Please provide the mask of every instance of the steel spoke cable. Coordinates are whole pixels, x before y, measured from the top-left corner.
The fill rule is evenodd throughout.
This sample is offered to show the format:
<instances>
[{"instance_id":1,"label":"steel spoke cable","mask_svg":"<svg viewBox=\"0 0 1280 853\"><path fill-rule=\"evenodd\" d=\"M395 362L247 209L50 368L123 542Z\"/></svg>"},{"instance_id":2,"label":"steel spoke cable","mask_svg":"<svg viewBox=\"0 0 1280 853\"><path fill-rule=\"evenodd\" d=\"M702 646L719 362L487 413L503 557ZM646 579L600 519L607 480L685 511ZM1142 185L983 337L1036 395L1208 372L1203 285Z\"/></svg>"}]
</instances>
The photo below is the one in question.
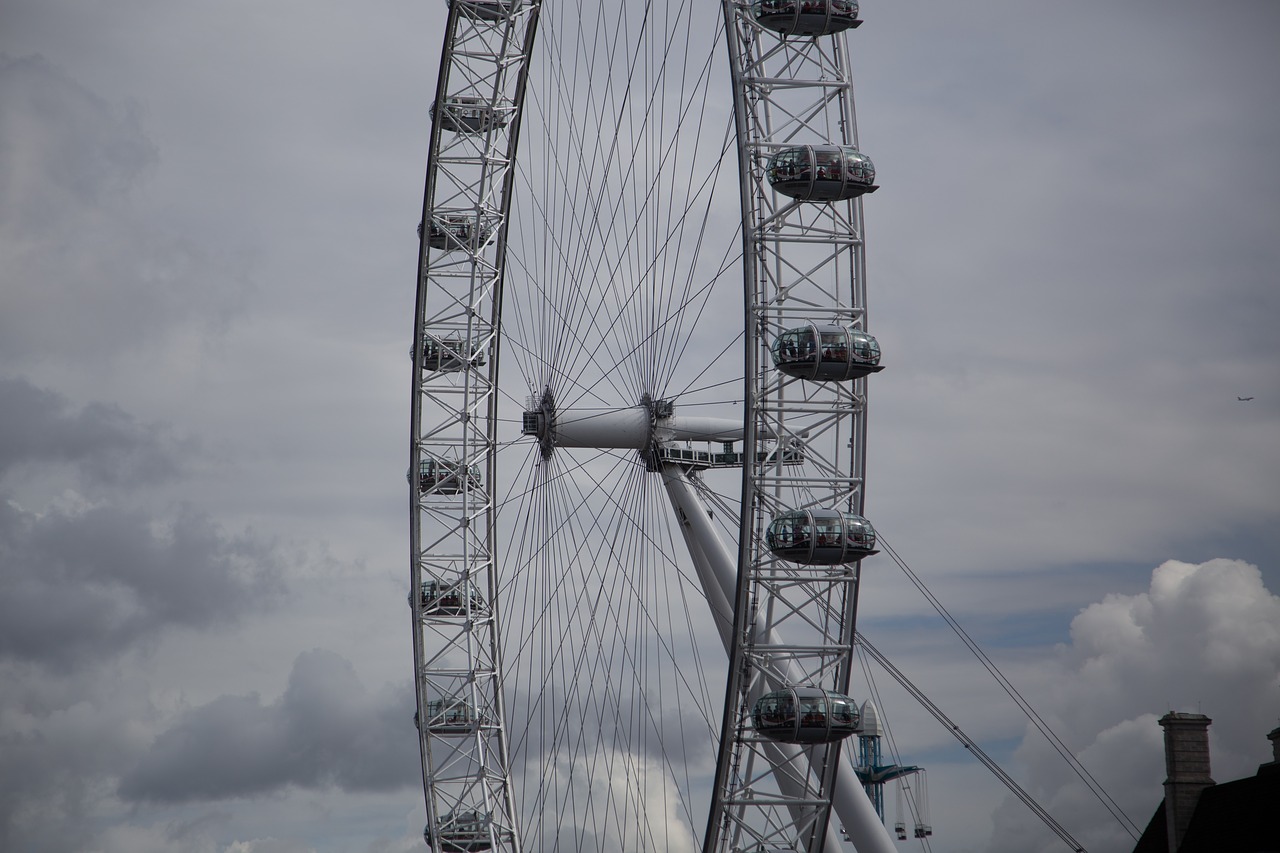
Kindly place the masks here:
<instances>
[{"instance_id":1,"label":"steel spoke cable","mask_svg":"<svg viewBox=\"0 0 1280 853\"><path fill-rule=\"evenodd\" d=\"M591 304L591 293L589 292L589 288L575 287L572 291L585 296L576 303L583 306ZM595 174L595 170L590 170L590 172L580 173L581 178L585 178ZM564 324L565 328L572 327L575 325L572 320L568 320ZM580 181L575 182L575 186L583 186L587 183L584 179L580 179ZM580 233L588 231L586 228L576 227L575 232ZM598 208L598 202L593 202L593 207ZM581 324L576 324L580 328L581 328ZM604 192L603 187L600 193ZM582 159L576 159L580 161Z\"/></svg>"},{"instance_id":2,"label":"steel spoke cable","mask_svg":"<svg viewBox=\"0 0 1280 853\"><path fill-rule=\"evenodd\" d=\"M680 102L684 105L672 137L675 142L663 156L663 165L672 157L678 161L680 146L686 138L692 136L692 147L696 152L701 146L707 101L710 92L709 75L714 58L721 46L721 31L717 28L716 35L696 78L692 84L695 94L700 93L699 103L701 108L696 111L697 122L691 134L681 133L694 102L694 96L688 93L687 73L681 80ZM710 188L705 194L707 201L699 226L697 238L689 252L691 259L684 279L683 294L675 304L686 304L709 220L711 204L716 195L715 189L723 169L725 154L733 145L731 136L730 141L722 144L720 153L709 176ZM670 224L674 209L678 176L675 169L670 169L671 179L666 220ZM665 386L667 373L663 361L655 365L654 387ZM674 345L664 340L657 348L658 353L674 353L674 359L667 359L665 363L679 362L679 353ZM685 54L689 55L693 28L691 21L685 28ZM690 157L686 185L693 187L696 161ZM677 226L682 236L686 227L687 209L677 218ZM664 263L660 278L665 282L668 278L669 264ZM691 196L695 198L703 194L700 186ZM677 242L677 256L684 237L682 237ZM673 330L672 336L678 338L680 330Z\"/></svg>"},{"instance_id":3,"label":"steel spoke cable","mask_svg":"<svg viewBox=\"0 0 1280 853\"><path fill-rule=\"evenodd\" d=\"M584 178L599 179L600 191L592 194L594 201L587 207L591 212L591 229L582 229L587 237L598 237L606 241L615 226L617 205L622 203L621 193L606 226L601 224L600 212L602 208L601 202L607 193L609 178L618 159L615 155L622 136L622 112L617 110L612 132L607 135L603 133L595 135L596 149L591 162L596 165L603 161L603 168L594 168L584 174ZM621 97L624 103L629 101L635 78L639 50L638 46L629 59L626 81L622 89ZM603 297L608 291L604 285L610 278L592 274L585 278L590 289L596 287L590 282L601 282L599 291L592 289L588 292L594 299L583 299L583 306L592 301L605 305ZM625 4L619 4L619 18L625 24ZM610 64L607 77L612 81L613 69ZM602 100L600 109L602 115L607 103ZM580 184L589 185L589 180L581 180ZM603 144L607 137L608 141L607 151ZM649 9L646 5L645 15L647 19ZM603 119L598 126L604 127ZM612 86L606 91L613 91Z\"/></svg>"},{"instance_id":4,"label":"steel spoke cable","mask_svg":"<svg viewBox=\"0 0 1280 853\"><path fill-rule=\"evenodd\" d=\"M655 177L651 183L650 181L650 188L649 193L646 194L645 204L640 206L640 211L643 211L648 204L649 200L649 195L652 195L654 186L658 186L657 182L660 177L660 170L656 169L654 171ZM645 279L644 275L636 274L634 278L636 279L636 283L633 289L640 286L638 285ZM639 219L634 219L634 225L632 225L632 232L639 224ZM622 305L618 306L618 311L622 311L623 307ZM621 193L620 194L621 198L626 196ZM644 127L648 127L648 124L644 124L643 128ZM616 216L614 216L614 220L616 220ZM653 98L649 100L652 102ZM634 163L634 160L631 161ZM668 147L669 150L669 144Z\"/></svg>"},{"instance_id":5,"label":"steel spoke cable","mask_svg":"<svg viewBox=\"0 0 1280 853\"><path fill-rule=\"evenodd\" d=\"M650 331L649 336L658 334L662 326L668 323L676 322L679 312L674 312L663 320L656 328ZM699 290L698 293L710 292L716 282L716 278L712 278L705 282ZM638 354L644 341L643 341L623 355L624 358L633 358ZM567 401L566 405L572 406L578 398L571 398ZM706 368L702 371L697 376L702 376ZM738 338L742 337L739 333ZM728 346L732 347L732 343Z\"/></svg>"}]
</instances>

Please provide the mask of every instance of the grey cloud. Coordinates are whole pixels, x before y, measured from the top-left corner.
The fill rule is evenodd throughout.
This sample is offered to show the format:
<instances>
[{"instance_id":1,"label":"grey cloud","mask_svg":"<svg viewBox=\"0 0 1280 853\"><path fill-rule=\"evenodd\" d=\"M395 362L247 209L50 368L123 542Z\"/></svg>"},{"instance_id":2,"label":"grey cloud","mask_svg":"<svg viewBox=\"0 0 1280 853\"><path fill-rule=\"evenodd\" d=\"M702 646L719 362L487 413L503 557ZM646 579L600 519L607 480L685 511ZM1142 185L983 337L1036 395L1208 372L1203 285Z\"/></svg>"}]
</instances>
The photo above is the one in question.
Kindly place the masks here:
<instances>
[{"instance_id":1,"label":"grey cloud","mask_svg":"<svg viewBox=\"0 0 1280 853\"><path fill-rule=\"evenodd\" d=\"M103 506L76 513L51 510L39 517L9 502L0 503L0 578L6 594L0 598L0 657L67 667L99 661L175 626L202 628L233 621L276 597L280 570L273 545L250 534L230 536L206 516L187 507L165 524L139 511Z\"/></svg>"},{"instance_id":2,"label":"grey cloud","mask_svg":"<svg viewBox=\"0 0 1280 853\"><path fill-rule=\"evenodd\" d=\"M294 840L263 839L242 843L243 853L314 853L314 848L308 844Z\"/></svg>"},{"instance_id":3,"label":"grey cloud","mask_svg":"<svg viewBox=\"0 0 1280 853\"><path fill-rule=\"evenodd\" d=\"M282 698L265 705L258 695L224 696L188 712L159 737L140 763L122 778L118 794L128 801L173 802L226 799L261 794L292 786L323 789L333 785L348 791L391 791L414 783L419 763L411 720L412 694L406 687L375 696L368 693L349 662L331 651L315 650L299 655Z\"/></svg>"},{"instance_id":4,"label":"grey cloud","mask_svg":"<svg viewBox=\"0 0 1280 853\"><path fill-rule=\"evenodd\" d=\"M177 451L159 427L141 424L117 406L94 402L72 412L69 401L57 393L39 388L23 379L0 377L0 409L5 415L0 421L0 475L23 463L74 462L88 482L107 485L133 485L158 481L173 476L177 469Z\"/></svg>"},{"instance_id":5,"label":"grey cloud","mask_svg":"<svg viewBox=\"0 0 1280 853\"><path fill-rule=\"evenodd\" d=\"M202 245L194 226L187 228L170 212L149 209L139 189L160 164L160 152L145 130L139 108L110 103L39 55L16 58L0 55L0 265L0 355L12 358L59 357L100 360L170 333L177 323L218 330L242 307L247 288L244 262L222 247Z\"/></svg>"},{"instance_id":6,"label":"grey cloud","mask_svg":"<svg viewBox=\"0 0 1280 853\"><path fill-rule=\"evenodd\" d=\"M127 190L158 162L158 149L143 133L136 107L117 109L68 77L40 55L15 58L0 54L0 137L5 143L0 156L0 193L7 201L0 209L0 224L21 236L34 237L60 224L73 208L102 206L113 196Z\"/></svg>"},{"instance_id":7,"label":"grey cloud","mask_svg":"<svg viewBox=\"0 0 1280 853\"><path fill-rule=\"evenodd\" d=\"M98 809L102 779L134 759L146 742L141 735L157 716L146 684L109 666L68 676L44 671L19 663L0 661L0 717L6 724L0 731L0 850L89 850L93 825L84 818Z\"/></svg>"}]
</instances>

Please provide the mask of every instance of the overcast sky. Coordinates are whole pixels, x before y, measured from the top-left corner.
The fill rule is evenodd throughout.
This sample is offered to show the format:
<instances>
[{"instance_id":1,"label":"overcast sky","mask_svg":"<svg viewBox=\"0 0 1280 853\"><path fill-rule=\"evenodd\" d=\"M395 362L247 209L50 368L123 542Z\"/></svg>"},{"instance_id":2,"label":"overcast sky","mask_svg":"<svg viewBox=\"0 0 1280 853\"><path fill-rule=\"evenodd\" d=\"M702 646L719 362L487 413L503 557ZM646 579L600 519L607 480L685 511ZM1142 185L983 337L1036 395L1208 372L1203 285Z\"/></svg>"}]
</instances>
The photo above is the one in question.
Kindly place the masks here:
<instances>
[{"instance_id":1,"label":"overcast sky","mask_svg":"<svg viewBox=\"0 0 1280 853\"><path fill-rule=\"evenodd\" d=\"M20 851L283 853L422 849L407 589L406 465L415 238L445 2L361 4L288 0L186 4L148 0L0 0L0 849ZM1264 734L1280 720L1280 219L1279 8L1268 0L925 3L864 3L865 24L852 37L861 147L875 160L882 189L866 202L871 323L889 365L871 388L867 509L876 526L1141 826L1159 801L1164 774L1157 717L1172 708L1209 714L1215 779L1237 779L1271 757ZM891 563L867 562L862 631L1096 853L1132 848ZM1065 849L881 674L885 710L904 760L929 767L934 850L1003 853Z\"/></svg>"}]
</instances>

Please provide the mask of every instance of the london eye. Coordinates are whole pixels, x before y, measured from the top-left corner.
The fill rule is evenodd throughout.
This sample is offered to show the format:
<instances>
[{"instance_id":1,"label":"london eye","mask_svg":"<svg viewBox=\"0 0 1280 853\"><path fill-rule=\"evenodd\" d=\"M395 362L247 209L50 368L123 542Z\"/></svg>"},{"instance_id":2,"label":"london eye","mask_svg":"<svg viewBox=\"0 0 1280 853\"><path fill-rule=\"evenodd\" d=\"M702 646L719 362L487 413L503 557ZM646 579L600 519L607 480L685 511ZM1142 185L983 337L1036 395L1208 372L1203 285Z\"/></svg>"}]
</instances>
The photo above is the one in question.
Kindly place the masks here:
<instances>
[{"instance_id":1,"label":"london eye","mask_svg":"<svg viewBox=\"0 0 1280 853\"><path fill-rule=\"evenodd\" d=\"M866 389L882 355L868 325L862 203L876 187L873 161L859 148L849 58L859 11L853 0L727 0L711 3L573 4L544 0L451 0L434 103L422 216L413 353L410 484L410 597L428 845L443 851L577 850L835 851L843 829L859 851L890 851L893 844L859 783L846 738L859 730L851 686L862 560L877 550L865 503Z\"/></svg>"}]
</instances>

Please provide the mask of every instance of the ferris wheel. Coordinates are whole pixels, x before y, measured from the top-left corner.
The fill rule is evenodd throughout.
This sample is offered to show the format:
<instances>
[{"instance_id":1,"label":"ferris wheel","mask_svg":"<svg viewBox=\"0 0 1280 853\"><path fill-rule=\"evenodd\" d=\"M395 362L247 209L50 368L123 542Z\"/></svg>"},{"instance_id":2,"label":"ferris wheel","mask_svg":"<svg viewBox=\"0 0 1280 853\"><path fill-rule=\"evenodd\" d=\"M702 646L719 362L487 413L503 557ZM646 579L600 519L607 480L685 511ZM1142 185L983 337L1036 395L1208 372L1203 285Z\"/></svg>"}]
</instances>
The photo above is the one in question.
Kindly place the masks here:
<instances>
[{"instance_id":1,"label":"ferris wheel","mask_svg":"<svg viewBox=\"0 0 1280 853\"><path fill-rule=\"evenodd\" d=\"M872 163L858 148L846 35L860 23L854 0L740 0L595 4L526 0L451 0L435 100L422 219L413 355L410 491L411 605L428 845L439 851L579 850L834 851L842 848L841 828L862 853L894 849L840 744L858 729L858 706L849 696L861 560L875 552L875 532L862 514L867 377L879 370L880 350L867 328L861 196L875 189Z\"/></svg>"}]
</instances>

